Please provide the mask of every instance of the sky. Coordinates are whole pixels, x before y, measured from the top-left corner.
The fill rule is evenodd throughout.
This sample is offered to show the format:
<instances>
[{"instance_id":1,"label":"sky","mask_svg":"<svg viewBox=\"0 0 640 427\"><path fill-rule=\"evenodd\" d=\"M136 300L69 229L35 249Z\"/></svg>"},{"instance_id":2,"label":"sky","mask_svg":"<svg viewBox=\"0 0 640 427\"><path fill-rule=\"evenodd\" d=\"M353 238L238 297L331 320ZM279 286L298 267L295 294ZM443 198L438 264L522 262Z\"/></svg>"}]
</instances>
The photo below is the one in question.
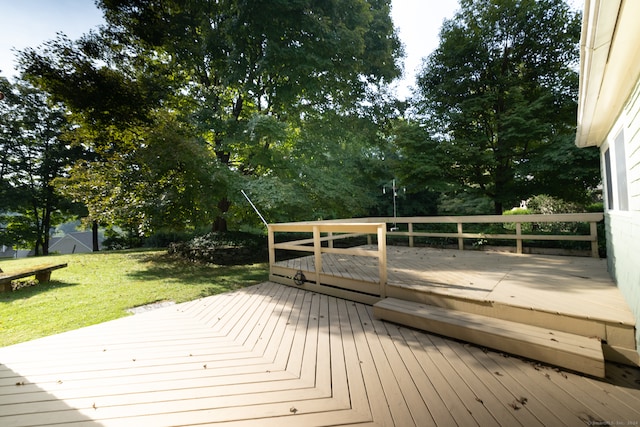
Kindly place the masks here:
<instances>
[{"instance_id":1,"label":"sky","mask_svg":"<svg viewBox=\"0 0 640 427\"><path fill-rule=\"evenodd\" d=\"M59 31L72 39L76 39L85 33L103 23L102 12L95 7L94 0L0 0L0 75L11 79L15 74L15 54L12 49L22 50L28 47L39 47L44 41L54 39ZM405 99L410 93L410 87L414 82L415 73L424 57L428 56L438 45L439 39L438 35L444 18L451 18L458 7L458 0L392 0L392 16L406 50L405 65L405 77L397 86L398 96Z\"/></svg>"}]
</instances>

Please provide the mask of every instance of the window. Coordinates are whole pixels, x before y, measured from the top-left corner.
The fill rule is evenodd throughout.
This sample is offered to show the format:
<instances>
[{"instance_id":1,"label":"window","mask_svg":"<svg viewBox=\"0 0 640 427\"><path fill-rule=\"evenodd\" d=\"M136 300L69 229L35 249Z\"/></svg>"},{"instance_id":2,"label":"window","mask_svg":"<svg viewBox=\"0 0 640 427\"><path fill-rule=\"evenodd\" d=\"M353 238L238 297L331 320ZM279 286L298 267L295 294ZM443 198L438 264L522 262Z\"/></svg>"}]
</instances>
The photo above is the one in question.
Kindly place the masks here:
<instances>
[{"instance_id":1,"label":"window","mask_svg":"<svg viewBox=\"0 0 640 427\"><path fill-rule=\"evenodd\" d=\"M613 186L611 168L611 160L610 151L608 147L604 153L605 185L607 202L606 209L614 209L613 200Z\"/></svg>"},{"instance_id":2,"label":"window","mask_svg":"<svg viewBox=\"0 0 640 427\"><path fill-rule=\"evenodd\" d=\"M616 137L614 142L616 174L616 183L618 199L617 208L625 211L629 210L629 205L627 183L627 177L626 166L624 133L623 133L622 129Z\"/></svg>"}]
</instances>

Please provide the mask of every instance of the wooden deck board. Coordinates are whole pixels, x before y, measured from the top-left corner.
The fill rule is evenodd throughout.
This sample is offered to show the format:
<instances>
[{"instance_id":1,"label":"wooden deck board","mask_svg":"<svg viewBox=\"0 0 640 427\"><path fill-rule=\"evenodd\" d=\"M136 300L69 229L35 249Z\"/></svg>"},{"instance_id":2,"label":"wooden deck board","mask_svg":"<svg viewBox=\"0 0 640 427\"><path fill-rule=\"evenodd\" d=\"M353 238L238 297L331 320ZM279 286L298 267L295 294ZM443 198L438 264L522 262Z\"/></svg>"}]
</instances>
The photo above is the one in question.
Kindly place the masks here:
<instances>
[{"instance_id":1,"label":"wooden deck board","mask_svg":"<svg viewBox=\"0 0 640 427\"><path fill-rule=\"evenodd\" d=\"M361 319L357 304L353 302L346 302L355 345L364 382L367 394L368 404L372 419L377 421L381 425L394 425L391 410L388 404L386 403L385 390L378 374L378 369L368 342L365 329L368 317Z\"/></svg>"},{"instance_id":2,"label":"wooden deck board","mask_svg":"<svg viewBox=\"0 0 640 427\"><path fill-rule=\"evenodd\" d=\"M464 426L477 424L468 406L471 402L466 402L462 400L459 394L459 388L463 383L455 369L451 369L437 347L431 339L432 337L422 333L414 332L415 336L420 346L415 350L424 355L419 359L424 369L437 392L456 425Z\"/></svg>"},{"instance_id":3,"label":"wooden deck board","mask_svg":"<svg viewBox=\"0 0 640 427\"><path fill-rule=\"evenodd\" d=\"M521 397L513 393L507 385L499 381L493 373L480 369L473 369L477 362L472 353L468 351L468 345L450 340L441 340L442 346L440 347L445 357L460 373L465 381L473 391L476 399L483 405L487 406L493 417L498 420L514 419L514 425L530 426L541 425L540 421L529 411L515 412L510 404L518 401ZM510 403L505 406L505 402Z\"/></svg>"},{"instance_id":4,"label":"wooden deck board","mask_svg":"<svg viewBox=\"0 0 640 427\"><path fill-rule=\"evenodd\" d=\"M417 425L584 425L584 420L632 422L640 418L640 370L608 363L606 381L583 377L426 333L376 320L369 306L273 283L266 283L222 295L214 296L0 349L0 426L48 425L135 426L212 425L216 423L241 426Z\"/></svg>"},{"instance_id":5,"label":"wooden deck board","mask_svg":"<svg viewBox=\"0 0 640 427\"><path fill-rule=\"evenodd\" d=\"M369 314L367 308L363 306L357 306L358 315L362 322L364 334L367 340L368 351L371 353L373 363L376 368L375 374L381 384L383 393L379 395L370 396L373 405L377 401L386 403L388 407L393 421L393 425L404 426L414 425L409 409L406 405L404 399L401 389L397 381L392 372L392 369L383 350L381 341L382 337L376 333L373 323L373 319Z\"/></svg>"}]
</instances>

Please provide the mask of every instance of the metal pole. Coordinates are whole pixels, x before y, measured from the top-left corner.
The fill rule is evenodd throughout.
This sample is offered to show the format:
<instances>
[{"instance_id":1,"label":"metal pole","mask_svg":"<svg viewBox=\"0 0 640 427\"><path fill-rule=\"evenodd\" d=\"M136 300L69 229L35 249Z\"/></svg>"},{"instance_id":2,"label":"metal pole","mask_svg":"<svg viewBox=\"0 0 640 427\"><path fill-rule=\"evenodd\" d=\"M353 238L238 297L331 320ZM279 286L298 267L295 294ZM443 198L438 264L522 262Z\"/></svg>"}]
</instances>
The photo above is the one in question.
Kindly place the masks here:
<instances>
[{"instance_id":1,"label":"metal pole","mask_svg":"<svg viewBox=\"0 0 640 427\"><path fill-rule=\"evenodd\" d=\"M264 218L253 203L244 191L245 190L241 190L241 192L253 208L262 221L268 229L268 224Z\"/></svg>"},{"instance_id":2,"label":"metal pole","mask_svg":"<svg viewBox=\"0 0 640 427\"><path fill-rule=\"evenodd\" d=\"M398 229L397 228L397 214L396 199L397 195L396 186L396 181L394 178L392 182L393 198L393 203L394 223L394 228Z\"/></svg>"}]
</instances>

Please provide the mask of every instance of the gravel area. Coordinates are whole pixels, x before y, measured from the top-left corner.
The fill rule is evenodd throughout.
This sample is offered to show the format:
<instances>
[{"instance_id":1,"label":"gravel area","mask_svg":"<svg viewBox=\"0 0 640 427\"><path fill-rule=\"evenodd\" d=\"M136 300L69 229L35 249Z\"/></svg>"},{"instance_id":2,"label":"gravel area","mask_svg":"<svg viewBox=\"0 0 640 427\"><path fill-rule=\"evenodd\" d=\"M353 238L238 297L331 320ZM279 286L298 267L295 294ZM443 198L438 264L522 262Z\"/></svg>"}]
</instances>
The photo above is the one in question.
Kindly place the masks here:
<instances>
[{"instance_id":1,"label":"gravel area","mask_svg":"<svg viewBox=\"0 0 640 427\"><path fill-rule=\"evenodd\" d=\"M170 306L175 305L175 301L161 301L145 305L134 307L126 310L130 313L137 314L153 310Z\"/></svg>"}]
</instances>

